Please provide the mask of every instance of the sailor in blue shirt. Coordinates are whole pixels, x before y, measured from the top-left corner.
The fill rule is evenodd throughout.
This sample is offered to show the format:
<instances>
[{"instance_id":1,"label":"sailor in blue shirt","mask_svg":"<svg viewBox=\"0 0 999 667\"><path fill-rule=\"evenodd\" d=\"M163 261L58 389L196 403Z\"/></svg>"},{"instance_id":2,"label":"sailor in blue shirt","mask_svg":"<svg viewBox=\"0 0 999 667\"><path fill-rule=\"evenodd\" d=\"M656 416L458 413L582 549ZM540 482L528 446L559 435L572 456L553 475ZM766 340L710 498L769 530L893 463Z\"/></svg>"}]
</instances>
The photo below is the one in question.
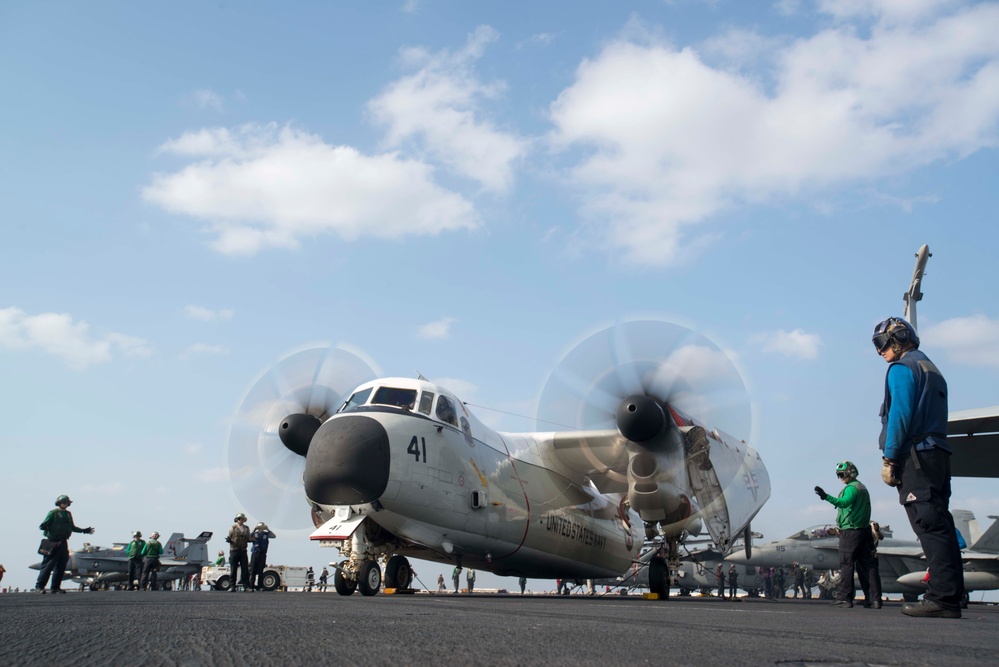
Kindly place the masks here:
<instances>
[{"instance_id":1,"label":"sailor in blue shirt","mask_svg":"<svg viewBox=\"0 0 999 667\"><path fill-rule=\"evenodd\" d=\"M882 477L885 483L898 489L900 501L921 544L930 572L928 590L919 603L904 605L903 613L910 616L960 618L960 605L964 596L963 571L954 522L949 510L949 500L951 495L950 448L946 438L948 417L947 384L940 371L924 353L918 350L919 339L914 329L904 319L891 317L876 326L872 340L878 352L890 365L886 376L884 401L881 408L882 430L879 443L883 453Z\"/></svg>"}]
</instances>

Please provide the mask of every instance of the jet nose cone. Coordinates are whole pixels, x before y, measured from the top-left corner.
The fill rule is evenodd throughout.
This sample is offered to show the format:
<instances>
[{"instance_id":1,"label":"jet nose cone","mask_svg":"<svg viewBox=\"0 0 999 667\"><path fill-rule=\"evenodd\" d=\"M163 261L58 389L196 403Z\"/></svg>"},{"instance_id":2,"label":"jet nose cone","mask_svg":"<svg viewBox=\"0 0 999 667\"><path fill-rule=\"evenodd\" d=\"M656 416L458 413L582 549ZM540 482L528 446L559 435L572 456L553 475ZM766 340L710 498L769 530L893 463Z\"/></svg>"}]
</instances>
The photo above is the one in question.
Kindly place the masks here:
<instances>
[{"instance_id":1,"label":"jet nose cone","mask_svg":"<svg viewBox=\"0 0 999 667\"><path fill-rule=\"evenodd\" d=\"M726 556L725 556L724 560L728 562L739 564L745 564L749 561L745 554L741 549L740 551L736 551Z\"/></svg>"},{"instance_id":2,"label":"jet nose cone","mask_svg":"<svg viewBox=\"0 0 999 667\"><path fill-rule=\"evenodd\" d=\"M353 505L369 503L379 498L386 488L389 477L390 460L389 439L384 427L376 420L369 417L357 415L345 415L330 419L322 425L311 440L306 458L306 468L303 480L307 496L311 501L326 505Z\"/></svg>"}]
</instances>

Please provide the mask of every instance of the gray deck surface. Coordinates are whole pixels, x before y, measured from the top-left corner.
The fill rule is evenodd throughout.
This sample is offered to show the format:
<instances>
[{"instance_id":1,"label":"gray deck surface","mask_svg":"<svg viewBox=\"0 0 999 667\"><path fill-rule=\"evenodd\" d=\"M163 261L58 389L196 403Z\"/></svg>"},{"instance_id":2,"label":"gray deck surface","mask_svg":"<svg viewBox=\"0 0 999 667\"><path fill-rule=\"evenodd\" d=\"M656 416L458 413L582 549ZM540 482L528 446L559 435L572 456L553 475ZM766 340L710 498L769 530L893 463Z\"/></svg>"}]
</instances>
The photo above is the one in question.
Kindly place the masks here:
<instances>
[{"instance_id":1,"label":"gray deck surface","mask_svg":"<svg viewBox=\"0 0 999 667\"><path fill-rule=\"evenodd\" d=\"M645 601L636 596L625 597L462 595L390 595L341 597L335 594L182 592L75 592L64 595L0 594L0 665L268 665L592 665L603 667L642 665L771 665L775 664L992 665L999 663L999 606L972 605L960 620L911 619L900 614L901 603L889 603L881 610L832 608L826 602L752 599L732 603L710 598L674 598L667 601Z\"/></svg>"}]
</instances>

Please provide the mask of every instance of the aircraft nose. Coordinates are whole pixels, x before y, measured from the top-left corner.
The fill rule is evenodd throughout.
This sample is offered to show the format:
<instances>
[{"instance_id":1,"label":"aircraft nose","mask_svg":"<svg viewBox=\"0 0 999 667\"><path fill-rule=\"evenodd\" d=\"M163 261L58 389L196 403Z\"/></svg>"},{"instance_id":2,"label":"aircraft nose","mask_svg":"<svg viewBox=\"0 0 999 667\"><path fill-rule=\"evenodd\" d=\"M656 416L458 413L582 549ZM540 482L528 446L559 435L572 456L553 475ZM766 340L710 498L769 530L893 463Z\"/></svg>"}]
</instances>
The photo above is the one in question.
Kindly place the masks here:
<instances>
[{"instance_id":1,"label":"aircraft nose","mask_svg":"<svg viewBox=\"0 0 999 667\"><path fill-rule=\"evenodd\" d=\"M359 415L343 415L328 420L320 427L311 440L306 458L306 467L303 479L307 496L311 501L326 505L354 505L370 503L379 498L385 490L389 479L390 459L389 438L384 428L376 419Z\"/></svg>"}]
</instances>

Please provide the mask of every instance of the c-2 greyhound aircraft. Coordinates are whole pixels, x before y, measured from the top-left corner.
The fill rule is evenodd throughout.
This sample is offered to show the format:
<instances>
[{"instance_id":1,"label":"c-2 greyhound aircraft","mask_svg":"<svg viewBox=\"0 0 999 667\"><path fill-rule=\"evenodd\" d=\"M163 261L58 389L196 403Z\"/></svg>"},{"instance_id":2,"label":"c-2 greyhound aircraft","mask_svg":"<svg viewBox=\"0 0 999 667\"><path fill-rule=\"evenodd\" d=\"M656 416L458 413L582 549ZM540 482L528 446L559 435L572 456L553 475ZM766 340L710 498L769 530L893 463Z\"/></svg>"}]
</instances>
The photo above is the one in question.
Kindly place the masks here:
<instances>
[{"instance_id":1,"label":"c-2 greyhound aircraft","mask_svg":"<svg viewBox=\"0 0 999 667\"><path fill-rule=\"evenodd\" d=\"M248 513L280 526L303 492L317 529L310 539L339 549L343 560L335 565L334 585L340 595L376 595L384 579L385 589L408 589L412 575L407 557L476 568L505 576L584 579L615 577L628 570L647 536L659 536L667 547L649 561L651 590L665 598L679 562L677 547L688 528L706 527L718 552L729 553L733 538L744 532L770 495L770 480L759 454L745 442L707 424L712 417L748 431L748 399L735 367L721 348L687 329L661 322L626 322L591 335L567 355L543 389L539 402L539 420L564 425L563 431L500 433L482 424L450 389L422 378L378 377L361 353L342 346L305 349L283 359L254 383L237 411L227 442L233 492Z\"/></svg>"}]
</instances>

